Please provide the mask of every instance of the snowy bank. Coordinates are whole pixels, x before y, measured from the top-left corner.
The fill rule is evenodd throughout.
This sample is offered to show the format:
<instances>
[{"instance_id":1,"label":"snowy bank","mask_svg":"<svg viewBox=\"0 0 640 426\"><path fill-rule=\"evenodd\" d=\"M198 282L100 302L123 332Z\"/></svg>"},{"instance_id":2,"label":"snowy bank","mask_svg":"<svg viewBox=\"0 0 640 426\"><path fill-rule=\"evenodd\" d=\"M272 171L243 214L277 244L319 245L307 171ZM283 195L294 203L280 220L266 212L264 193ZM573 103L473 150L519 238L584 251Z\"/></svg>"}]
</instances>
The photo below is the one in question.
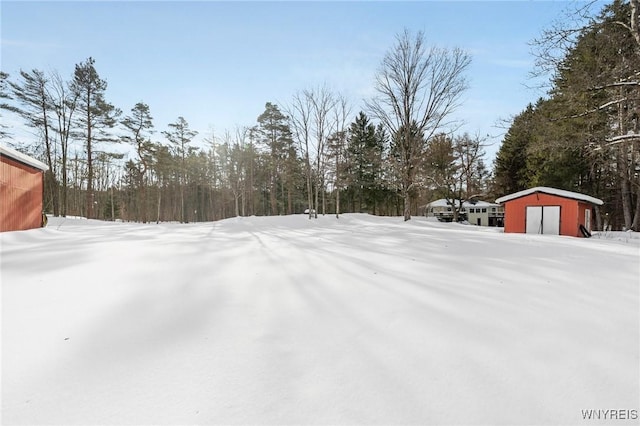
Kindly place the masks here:
<instances>
[{"instance_id":1,"label":"snowy bank","mask_svg":"<svg viewBox=\"0 0 640 426\"><path fill-rule=\"evenodd\" d=\"M639 246L605 238L579 238L509 234L472 226L362 215L310 219L300 216L236 218L213 223L144 225L68 219L41 229L0 234L2 283L2 422L10 424L584 424L584 410L613 409L638 410L640 366Z\"/></svg>"}]
</instances>

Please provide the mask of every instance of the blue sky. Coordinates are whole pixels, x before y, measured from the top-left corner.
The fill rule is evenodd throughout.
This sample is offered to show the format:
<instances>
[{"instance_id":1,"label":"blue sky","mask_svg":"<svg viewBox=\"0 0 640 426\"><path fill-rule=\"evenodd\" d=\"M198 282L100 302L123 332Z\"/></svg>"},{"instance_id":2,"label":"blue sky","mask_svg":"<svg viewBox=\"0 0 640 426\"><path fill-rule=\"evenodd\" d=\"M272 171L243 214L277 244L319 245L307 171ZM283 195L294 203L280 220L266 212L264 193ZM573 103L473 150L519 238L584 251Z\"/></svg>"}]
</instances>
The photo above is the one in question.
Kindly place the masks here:
<instances>
[{"instance_id":1,"label":"blue sky","mask_svg":"<svg viewBox=\"0 0 640 426\"><path fill-rule=\"evenodd\" d=\"M487 150L490 157L497 150L503 130L495 127L496 123L520 112L544 93L526 87L533 62L528 42L553 22L570 3L565 2L535 1L295 2L146 2L15 2L2 0L1 5L1 69L16 77L20 69L57 70L63 76L71 76L75 65L91 56L101 77L109 82L105 98L126 113L139 101L147 102L154 118L157 140L163 140L160 132L182 115L199 134L196 140L234 130L236 126L254 125L266 102L288 103L296 91L324 85L349 97L355 114L363 108L363 100L373 94L374 74L386 51L393 45L395 36L405 28L424 31L429 43L442 47L460 47L471 54L472 64L467 75L471 84L455 117L467 122L461 131L492 135L493 146Z\"/></svg>"}]
</instances>

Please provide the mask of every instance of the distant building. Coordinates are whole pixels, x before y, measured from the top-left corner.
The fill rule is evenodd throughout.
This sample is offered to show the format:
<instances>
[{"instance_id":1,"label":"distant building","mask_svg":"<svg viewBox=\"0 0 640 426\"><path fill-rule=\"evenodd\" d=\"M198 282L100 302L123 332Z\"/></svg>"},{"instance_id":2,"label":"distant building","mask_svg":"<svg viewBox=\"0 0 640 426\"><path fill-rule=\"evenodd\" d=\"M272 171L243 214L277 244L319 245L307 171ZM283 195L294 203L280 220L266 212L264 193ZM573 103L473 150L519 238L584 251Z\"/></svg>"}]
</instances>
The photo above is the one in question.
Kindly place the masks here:
<instances>
[{"instance_id":1,"label":"distant building","mask_svg":"<svg viewBox=\"0 0 640 426\"><path fill-rule=\"evenodd\" d=\"M498 204L481 201L471 201L463 203L463 207L466 207L468 214L468 222L475 225L482 226L500 227L504 226L504 220L505 212L504 207Z\"/></svg>"},{"instance_id":2,"label":"distant building","mask_svg":"<svg viewBox=\"0 0 640 426\"><path fill-rule=\"evenodd\" d=\"M503 226L504 214L504 208L498 204L495 204L483 201L472 201L463 201L459 214L459 221L467 221L471 224L482 226ZM443 222L451 222L453 219L453 204L445 199L441 199L430 202L425 207L425 216L430 217L434 217ZM460 206L459 201L455 199L455 205Z\"/></svg>"},{"instance_id":3,"label":"distant building","mask_svg":"<svg viewBox=\"0 0 640 426\"><path fill-rule=\"evenodd\" d=\"M48 170L47 166L39 161L17 151L0 145L0 232L9 231L24 230L41 227L43 223L43 207L44 171Z\"/></svg>"},{"instance_id":4,"label":"distant building","mask_svg":"<svg viewBox=\"0 0 640 426\"><path fill-rule=\"evenodd\" d=\"M584 194L547 187L535 187L499 198L495 202L505 205L505 232L576 236L577 237L590 236L593 218L592 209L593 205L602 205L604 201Z\"/></svg>"}]
</instances>

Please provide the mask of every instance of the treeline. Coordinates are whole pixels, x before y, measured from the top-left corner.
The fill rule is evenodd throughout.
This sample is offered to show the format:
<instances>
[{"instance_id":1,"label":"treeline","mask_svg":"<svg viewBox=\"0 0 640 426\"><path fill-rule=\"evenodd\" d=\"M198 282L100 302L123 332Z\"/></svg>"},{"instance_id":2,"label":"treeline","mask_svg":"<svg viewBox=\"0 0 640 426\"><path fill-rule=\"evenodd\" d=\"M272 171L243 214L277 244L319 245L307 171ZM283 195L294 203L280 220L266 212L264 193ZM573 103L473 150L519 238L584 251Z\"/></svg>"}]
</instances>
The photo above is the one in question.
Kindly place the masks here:
<instances>
[{"instance_id":1,"label":"treeline","mask_svg":"<svg viewBox=\"0 0 640 426\"><path fill-rule=\"evenodd\" d=\"M366 212L382 215L401 215L403 211L401 184L396 167L398 150L382 125L374 125L363 111L351 122L347 122L352 114L344 99L323 87L296 93L290 106L281 107L268 101L254 126L240 126L221 135L204 138L205 147L194 147L194 139L198 134L182 116L158 133L149 106L141 101L125 113L106 101L107 82L98 75L93 58L75 65L75 72L71 81L64 81L57 72L21 71L17 79L11 81L6 73L2 75L3 98L14 102L3 106L20 115L38 136L37 141L20 146L21 150L43 160L50 168L45 174L44 211L57 216L75 215L90 218L146 222L177 221L184 222L211 221L235 216L276 215L308 212L312 215L343 212ZM128 156L118 152L125 143L130 147ZM414 190L413 211L417 211L418 192ZM1 138L8 139L11 135L4 131Z\"/></svg>"},{"instance_id":2,"label":"treeline","mask_svg":"<svg viewBox=\"0 0 640 426\"><path fill-rule=\"evenodd\" d=\"M141 101L124 113L106 100L107 82L99 76L92 57L76 65L72 78L65 80L56 72L22 71L16 77L0 74L0 108L22 117L38 137L20 148L50 165L45 175L45 209L55 215L74 215L111 220L150 221L211 221L235 216L292 214L308 211L309 215L366 212L382 215L403 215L406 220L420 211L419 207L436 198L446 198L451 204L473 198L489 200L533 186L550 186L584 193L603 199L606 203L595 211L596 228L640 230L640 20L640 0L615 0L594 17L589 12L589 2L572 17L549 29L533 44L537 49L537 74L552 76L548 96L529 106L512 120L490 171L485 162L485 140L478 136L455 134L451 114L460 103L471 58L461 49L446 50L427 45L423 33L401 32L381 62L373 84L375 94L357 114L342 95L320 86L295 93L287 104L267 103L255 123L204 138L204 146L195 147L196 132L182 116L156 130L150 106ZM127 158L113 148L116 143L130 145ZM0 139L10 139L10 129L0 126ZM569 28L566 23L580 21L581 27Z\"/></svg>"},{"instance_id":3,"label":"treeline","mask_svg":"<svg viewBox=\"0 0 640 426\"><path fill-rule=\"evenodd\" d=\"M235 216L288 214L306 212L310 215L349 212L367 212L380 215L404 215L407 220L434 192L451 193L449 185L461 191L457 164L469 161L455 148L464 145L453 141L470 140L469 136L444 135L444 119L450 114L466 84L462 74L470 59L460 50L427 49L422 32L415 36L405 30L385 58L391 71L407 67L389 87L380 88L380 94L371 105L385 102L385 95L411 106L411 114L392 120L396 107L372 109L378 124L364 112L355 113L343 96L321 86L295 93L287 106L268 102L254 124L204 138L204 147L193 146L197 133L182 116L157 133L150 106L140 101L126 113L107 101L107 82L99 75L92 57L76 65L71 79L65 81L58 72L22 71L15 79L3 73L1 83L2 107L19 115L38 136L36 140L21 146L22 150L43 160L50 168L45 174L45 210L54 215L76 215L92 218L148 222L171 221L187 222L216 220ZM429 157L437 145L442 171ZM115 148L115 144L127 144L130 148L126 157ZM389 92L398 88L408 97L404 100ZM434 138L443 142L430 148L429 141ZM472 160L483 167L481 154ZM9 138L6 127L0 137Z\"/></svg>"},{"instance_id":4,"label":"treeline","mask_svg":"<svg viewBox=\"0 0 640 426\"><path fill-rule=\"evenodd\" d=\"M603 199L605 204L596 210L597 228L627 229L640 230L640 47L639 15L640 9L638 0L627 2L616 0L595 17L588 16L586 8L579 9L573 16L585 23L577 28L557 26L546 31L535 44L537 53L537 72L553 74L549 96L530 105L513 120L495 160L495 194L507 194L533 186L549 186L581 192ZM564 22L576 22L568 19Z\"/></svg>"}]
</instances>

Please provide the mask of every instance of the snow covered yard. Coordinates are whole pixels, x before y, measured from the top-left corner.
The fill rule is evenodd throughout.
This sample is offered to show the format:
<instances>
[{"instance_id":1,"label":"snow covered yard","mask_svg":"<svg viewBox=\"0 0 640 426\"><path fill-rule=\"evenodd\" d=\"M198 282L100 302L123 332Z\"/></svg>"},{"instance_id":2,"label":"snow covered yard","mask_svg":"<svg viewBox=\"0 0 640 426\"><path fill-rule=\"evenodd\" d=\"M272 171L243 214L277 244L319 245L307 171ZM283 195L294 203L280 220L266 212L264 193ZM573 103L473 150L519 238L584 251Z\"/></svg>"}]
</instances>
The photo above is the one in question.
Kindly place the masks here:
<instances>
[{"instance_id":1,"label":"snow covered yard","mask_svg":"<svg viewBox=\"0 0 640 426\"><path fill-rule=\"evenodd\" d=\"M396 218L348 215L311 220L301 216L240 218L205 224L129 224L54 218L46 229L0 234L2 305L2 423L10 424L603 424L583 417L583 410L638 410L640 397L640 240L597 239L501 234L492 229ZM613 421L617 424L638 424L632 419Z\"/></svg>"}]
</instances>

